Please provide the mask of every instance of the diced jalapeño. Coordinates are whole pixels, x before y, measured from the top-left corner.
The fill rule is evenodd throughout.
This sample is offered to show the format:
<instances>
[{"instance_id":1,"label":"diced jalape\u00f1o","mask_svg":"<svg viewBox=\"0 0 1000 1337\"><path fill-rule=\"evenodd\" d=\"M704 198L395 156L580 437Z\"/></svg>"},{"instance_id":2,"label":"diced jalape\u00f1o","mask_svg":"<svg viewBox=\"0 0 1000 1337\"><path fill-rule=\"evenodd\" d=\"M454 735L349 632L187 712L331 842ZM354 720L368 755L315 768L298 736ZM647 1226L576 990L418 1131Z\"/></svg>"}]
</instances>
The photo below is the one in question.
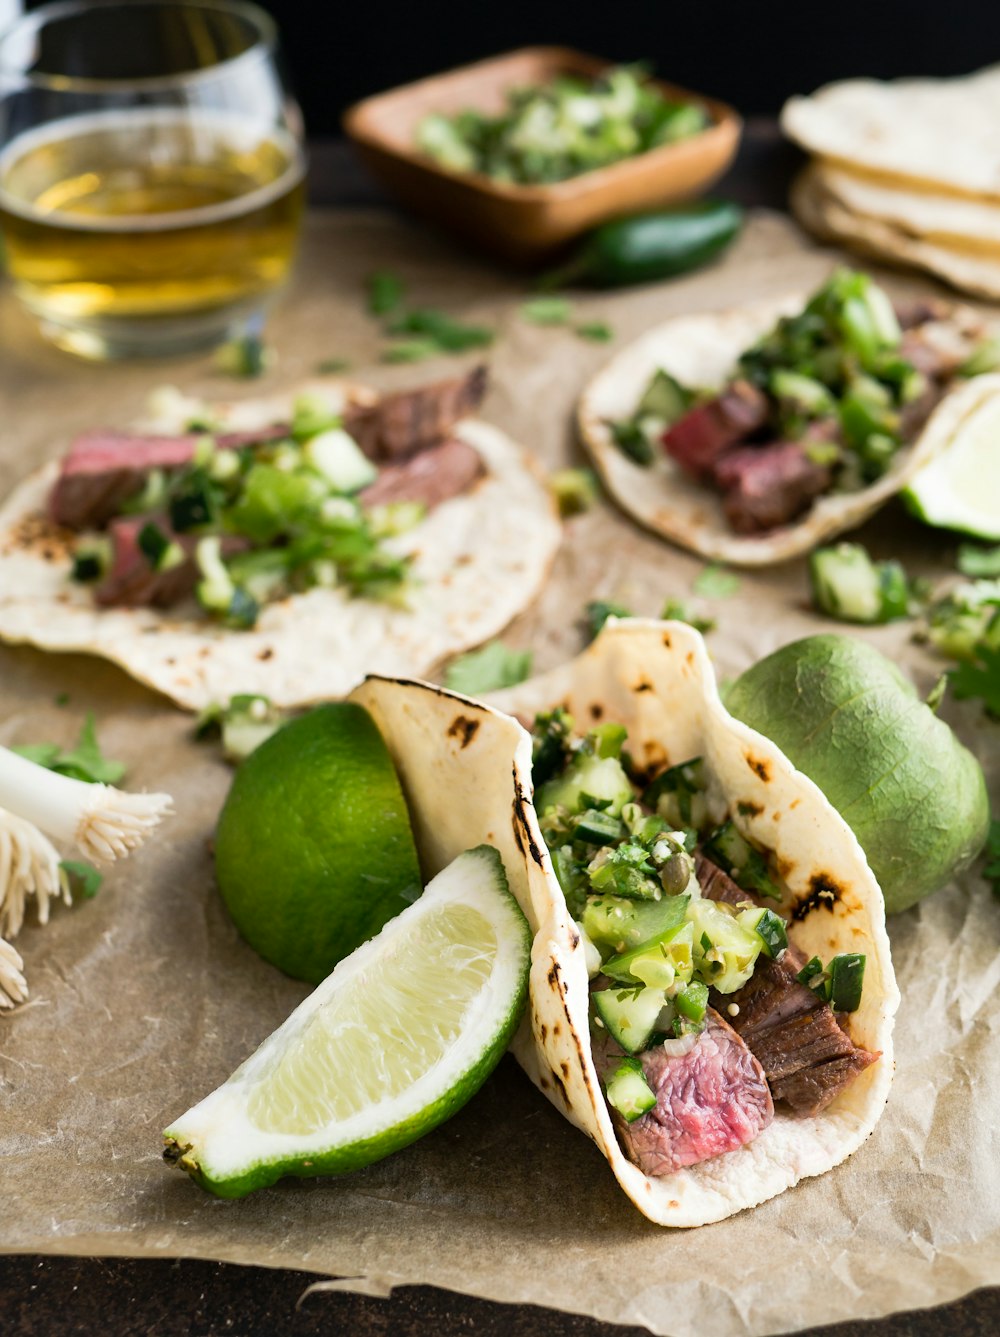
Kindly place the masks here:
<instances>
[{"instance_id":1,"label":"diced jalape\u00f1o","mask_svg":"<svg viewBox=\"0 0 1000 1337\"><path fill-rule=\"evenodd\" d=\"M623 983L638 982L661 989L670 989L678 978L683 982L690 980L693 968L693 925L688 921L658 939L645 942L604 962L603 971L610 978Z\"/></svg>"},{"instance_id":2,"label":"diced jalape\u00f1o","mask_svg":"<svg viewBox=\"0 0 1000 1337\"><path fill-rule=\"evenodd\" d=\"M706 855L726 871L741 888L775 900L781 900L781 891L770 876L764 858L739 832L730 820L711 833L704 846Z\"/></svg>"},{"instance_id":3,"label":"diced jalape\u00f1o","mask_svg":"<svg viewBox=\"0 0 1000 1337\"><path fill-rule=\"evenodd\" d=\"M858 1010L861 1000L866 959L865 954L847 953L835 956L830 963L829 1003L835 1012L852 1012Z\"/></svg>"},{"instance_id":4,"label":"diced jalape\u00f1o","mask_svg":"<svg viewBox=\"0 0 1000 1337\"><path fill-rule=\"evenodd\" d=\"M786 949L788 945L785 920L770 909L753 908L741 912L738 917L741 923L752 930L761 938L764 953L772 959L777 959Z\"/></svg>"},{"instance_id":5,"label":"diced jalape\u00f1o","mask_svg":"<svg viewBox=\"0 0 1000 1337\"><path fill-rule=\"evenodd\" d=\"M608 1102L627 1122L632 1123L656 1105L656 1095L646 1082L641 1063L633 1057L624 1057L605 1082L605 1089Z\"/></svg>"},{"instance_id":6,"label":"diced jalape\u00f1o","mask_svg":"<svg viewBox=\"0 0 1000 1337\"><path fill-rule=\"evenodd\" d=\"M674 996L673 1001L678 1012L690 1021L698 1023L702 1022L708 1005L708 986L701 981L692 979L683 990L679 990Z\"/></svg>"},{"instance_id":7,"label":"diced jalape\u00f1o","mask_svg":"<svg viewBox=\"0 0 1000 1337\"><path fill-rule=\"evenodd\" d=\"M573 826L573 838L593 845L603 845L614 844L622 838L625 829L620 819L609 815L606 811L588 809L575 819Z\"/></svg>"}]
</instances>

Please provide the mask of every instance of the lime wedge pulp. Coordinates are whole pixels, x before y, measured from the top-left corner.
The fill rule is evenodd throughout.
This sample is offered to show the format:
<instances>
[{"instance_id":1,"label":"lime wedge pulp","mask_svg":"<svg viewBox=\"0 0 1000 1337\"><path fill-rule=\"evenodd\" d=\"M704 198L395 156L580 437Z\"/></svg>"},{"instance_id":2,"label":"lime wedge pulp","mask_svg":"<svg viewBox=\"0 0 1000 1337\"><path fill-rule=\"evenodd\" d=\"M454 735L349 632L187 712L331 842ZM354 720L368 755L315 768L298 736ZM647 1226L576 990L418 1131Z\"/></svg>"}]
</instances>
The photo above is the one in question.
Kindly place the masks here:
<instances>
[{"instance_id":1,"label":"lime wedge pulp","mask_svg":"<svg viewBox=\"0 0 1000 1337\"><path fill-rule=\"evenodd\" d=\"M477 1090L499 1060L514 1033L526 996L531 944L530 928L508 887L499 853L487 845L461 855L430 883L420 898L342 962L229 1079L165 1130L166 1157L188 1171L202 1186L221 1197L240 1197L285 1175L312 1176L358 1169L410 1143L456 1112Z\"/></svg>"},{"instance_id":2,"label":"lime wedge pulp","mask_svg":"<svg viewBox=\"0 0 1000 1337\"><path fill-rule=\"evenodd\" d=\"M951 444L918 473L902 496L911 511L927 523L937 527L957 530L986 539L1000 540L1000 394L984 398L965 418Z\"/></svg>"}]
</instances>

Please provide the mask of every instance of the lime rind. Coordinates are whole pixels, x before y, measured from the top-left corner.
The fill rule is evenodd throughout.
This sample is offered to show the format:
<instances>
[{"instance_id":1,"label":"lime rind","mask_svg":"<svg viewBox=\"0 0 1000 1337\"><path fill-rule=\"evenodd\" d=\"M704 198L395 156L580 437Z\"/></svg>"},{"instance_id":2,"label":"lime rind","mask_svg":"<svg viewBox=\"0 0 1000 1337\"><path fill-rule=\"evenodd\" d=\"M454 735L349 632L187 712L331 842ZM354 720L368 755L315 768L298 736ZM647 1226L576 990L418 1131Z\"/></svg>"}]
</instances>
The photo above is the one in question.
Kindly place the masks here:
<instances>
[{"instance_id":1,"label":"lime rind","mask_svg":"<svg viewBox=\"0 0 1000 1337\"><path fill-rule=\"evenodd\" d=\"M989 540L1000 540L1000 395L994 394L980 401L965 417L948 447L920 471L902 493L903 502L917 518L934 527L953 530Z\"/></svg>"},{"instance_id":2,"label":"lime rind","mask_svg":"<svg viewBox=\"0 0 1000 1337\"><path fill-rule=\"evenodd\" d=\"M356 1170L408 1145L455 1113L476 1092L496 1065L513 1036L525 1003L531 947L530 928L508 887L499 853L487 845L462 854L429 884L422 897L344 961L224 1083L165 1130L166 1155L216 1196L237 1198L286 1176L308 1177ZM461 1015L459 1032L443 1053L402 1092L304 1134L266 1130L252 1116L254 1099L281 1068L282 1062L326 1009L353 991L378 998L378 976L391 968L399 945L418 939L436 920L445 920L456 907L478 916L492 929L495 947L489 972ZM385 1030L391 1033L395 1021L405 1028L407 1016L385 1017Z\"/></svg>"}]
</instances>

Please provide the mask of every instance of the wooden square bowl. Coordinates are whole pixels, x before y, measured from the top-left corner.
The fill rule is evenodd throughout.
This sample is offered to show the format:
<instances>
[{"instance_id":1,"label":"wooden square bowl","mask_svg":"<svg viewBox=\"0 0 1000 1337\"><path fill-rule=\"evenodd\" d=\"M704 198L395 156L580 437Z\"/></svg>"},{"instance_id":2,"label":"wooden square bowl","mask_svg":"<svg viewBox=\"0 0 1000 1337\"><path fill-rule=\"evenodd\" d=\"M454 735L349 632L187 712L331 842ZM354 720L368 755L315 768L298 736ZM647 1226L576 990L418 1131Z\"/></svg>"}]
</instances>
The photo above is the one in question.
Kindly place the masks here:
<instances>
[{"instance_id":1,"label":"wooden square bowl","mask_svg":"<svg viewBox=\"0 0 1000 1337\"><path fill-rule=\"evenodd\" d=\"M657 79L652 82L667 98L697 102L707 110L711 124L695 135L553 184L521 185L497 182L483 174L448 170L423 154L416 145L417 124L430 112L453 114L470 108L494 114L504 109L506 91L515 86L546 84L562 74L594 78L613 63L566 48L538 46L493 57L364 99L346 112L343 126L377 179L407 207L492 252L521 264L543 260L581 233L613 217L648 211L701 193L725 171L737 149L743 123L733 109L722 103Z\"/></svg>"}]
</instances>

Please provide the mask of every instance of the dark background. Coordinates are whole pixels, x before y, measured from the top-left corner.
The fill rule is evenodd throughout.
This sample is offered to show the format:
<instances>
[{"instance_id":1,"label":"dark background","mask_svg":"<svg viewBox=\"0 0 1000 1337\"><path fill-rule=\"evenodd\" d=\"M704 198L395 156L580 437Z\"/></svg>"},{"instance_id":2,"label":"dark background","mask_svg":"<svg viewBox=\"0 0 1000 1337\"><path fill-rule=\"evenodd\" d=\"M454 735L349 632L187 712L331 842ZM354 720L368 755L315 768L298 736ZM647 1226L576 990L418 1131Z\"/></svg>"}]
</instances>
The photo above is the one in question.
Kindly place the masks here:
<instances>
[{"instance_id":1,"label":"dark background","mask_svg":"<svg viewBox=\"0 0 1000 1337\"><path fill-rule=\"evenodd\" d=\"M1000 61L1000 0L786 0L782 3L755 3L749 0L608 0L598 3L569 0L263 0L281 27L286 55L312 137L336 134L342 110L360 97L475 59L522 45L544 43L570 45L618 60L648 59L664 77L727 100L748 115L775 114L790 93L811 91L828 80L860 75L954 75Z\"/></svg>"}]
</instances>

